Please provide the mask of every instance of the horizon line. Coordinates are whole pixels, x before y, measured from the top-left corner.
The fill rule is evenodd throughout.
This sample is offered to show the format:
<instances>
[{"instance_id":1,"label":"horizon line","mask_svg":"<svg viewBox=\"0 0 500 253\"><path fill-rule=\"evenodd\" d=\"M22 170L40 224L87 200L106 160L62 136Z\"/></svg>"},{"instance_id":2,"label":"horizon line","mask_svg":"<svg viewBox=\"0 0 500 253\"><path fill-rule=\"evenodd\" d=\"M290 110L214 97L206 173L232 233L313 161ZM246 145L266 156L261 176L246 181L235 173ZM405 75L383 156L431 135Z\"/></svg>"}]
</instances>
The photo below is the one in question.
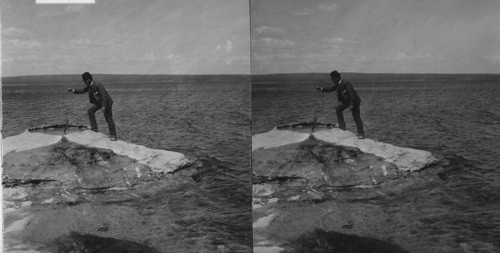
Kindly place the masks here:
<instances>
[{"instance_id":1,"label":"horizon line","mask_svg":"<svg viewBox=\"0 0 500 253\"><path fill-rule=\"evenodd\" d=\"M428 75L500 75L500 73L489 73L481 72L471 73L473 72L467 73L444 73L428 72L424 73L420 72L356 72L348 71L340 72L339 70L339 73L343 74L347 73L352 74L407 74ZM290 74L330 74L330 72L282 72L278 73L258 74L249 74L252 75L269 75Z\"/></svg>"},{"instance_id":2,"label":"horizon line","mask_svg":"<svg viewBox=\"0 0 500 253\"><path fill-rule=\"evenodd\" d=\"M123 74L103 73L93 73L92 76L97 75L106 75L125 76L249 76L252 74ZM67 76L78 75L78 76L82 75L81 73L77 74L60 74L55 73L53 74L35 74L21 75L17 75L7 76L1 75L2 78L6 77L10 78L15 77L25 77L46 76Z\"/></svg>"},{"instance_id":3,"label":"horizon line","mask_svg":"<svg viewBox=\"0 0 500 253\"><path fill-rule=\"evenodd\" d=\"M278 72L280 73L246 74L124 74L102 73L91 74L94 75L103 75L142 76L254 76L275 75L298 74L329 74L329 72ZM430 72L426 73L404 72L351 72L347 71L340 73L359 74L398 74L403 75L407 74L422 75L500 75L500 73L434 73ZM82 75L80 74L56 74L43 74L23 75L19 75L7 76L1 75L1 78L27 77L44 76L59 76Z\"/></svg>"}]
</instances>

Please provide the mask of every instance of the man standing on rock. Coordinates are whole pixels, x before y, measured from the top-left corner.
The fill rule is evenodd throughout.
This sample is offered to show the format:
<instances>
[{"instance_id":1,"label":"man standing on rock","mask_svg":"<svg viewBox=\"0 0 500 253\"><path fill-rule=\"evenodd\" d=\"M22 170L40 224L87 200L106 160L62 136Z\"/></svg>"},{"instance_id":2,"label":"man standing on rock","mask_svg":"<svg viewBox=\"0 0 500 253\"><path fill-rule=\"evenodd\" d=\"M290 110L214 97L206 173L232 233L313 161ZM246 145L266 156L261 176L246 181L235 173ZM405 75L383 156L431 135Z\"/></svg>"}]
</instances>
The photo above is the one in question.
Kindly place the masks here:
<instances>
[{"instance_id":1,"label":"man standing on rock","mask_svg":"<svg viewBox=\"0 0 500 253\"><path fill-rule=\"evenodd\" d=\"M87 110L92 131L96 132L98 131L98 127L95 116L95 112L102 108L107 123L109 128L110 138L112 142L117 140L116 134L116 130L114 122L112 116L112 109L113 101L102 84L94 81L92 76L88 71L82 74L83 83L84 81L85 85L84 89L75 89L69 88L67 92L71 92L75 94L82 94L88 92L91 105Z\"/></svg>"},{"instance_id":2,"label":"man standing on rock","mask_svg":"<svg viewBox=\"0 0 500 253\"><path fill-rule=\"evenodd\" d=\"M346 127L343 115L343 111L348 108L351 110L354 119L357 127L358 139L364 139L363 123L361 119L360 112L360 106L361 100L351 83L345 80L342 80L340 74L335 70L330 73L330 76L334 84L332 87L327 88L319 87L316 88L322 92L328 92L337 91L337 97L339 102L335 108L339 124L339 128L346 131Z\"/></svg>"}]
</instances>

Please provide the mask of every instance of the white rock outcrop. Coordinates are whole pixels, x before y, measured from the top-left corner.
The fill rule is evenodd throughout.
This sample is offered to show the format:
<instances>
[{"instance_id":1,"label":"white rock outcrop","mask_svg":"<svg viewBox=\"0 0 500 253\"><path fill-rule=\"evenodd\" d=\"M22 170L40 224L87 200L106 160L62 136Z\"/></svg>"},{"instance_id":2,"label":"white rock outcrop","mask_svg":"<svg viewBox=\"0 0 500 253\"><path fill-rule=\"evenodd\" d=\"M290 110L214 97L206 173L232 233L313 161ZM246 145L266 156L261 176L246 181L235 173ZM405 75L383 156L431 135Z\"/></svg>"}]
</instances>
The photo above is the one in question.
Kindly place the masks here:
<instances>
[{"instance_id":1,"label":"white rock outcrop","mask_svg":"<svg viewBox=\"0 0 500 253\"><path fill-rule=\"evenodd\" d=\"M397 166L399 170L408 171L417 171L438 161L430 152L426 151L409 148L399 147L390 144L368 139L358 139L354 133L336 128L320 130L312 133L303 133L286 130L279 130L275 129L265 133L254 135L252 138L252 151L262 148L271 148L301 142L312 136L317 139L323 141L337 145L357 148L363 152L375 155L382 158L386 161L392 163Z\"/></svg>"},{"instance_id":2,"label":"white rock outcrop","mask_svg":"<svg viewBox=\"0 0 500 253\"><path fill-rule=\"evenodd\" d=\"M303 133L285 130L280 130L274 129L272 131L260 134L257 134L252 137L252 152L261 148L265 149L270 148L277 147L300 142L304 141L310 137L310 133Z\"/></svg>"},{"instance_id":3,"label":"white rock outcrop","mask_svg":"<svg viewBox=\"0 0 500 253\"><path fill-rule=\"evenodd\" d=\"M39 133L33 133L26 131L22 134L5 138L2 144L2 156L13 151L20 151L33 149L58 143L64 138L68 141L88 147L112 150L115 154L126 156L136 160L140 163L148 166L153 170L157 172L173 172L178 169L193 163L181 153L163 150L148 148L144 146L125 142L120 140L116 141L111 141L106 135L88 130L75 132L64 135L59 135Z\"/></svg>"},{"instance_id":4,"label":"white rock outcrop","mask_svg":"<svg viewBox=\"0 0 500 253\"><path fill-rule=\"evenodd\" d=\"M62 140L62 136L58 135L54 135L39 133L30 133L29 131L25 131L25 132L19 135L8 137L2 140L2 156L10 152L15 151L20 151L32 149L50 145L55 144Z\"/></svg>"}]
</instances>

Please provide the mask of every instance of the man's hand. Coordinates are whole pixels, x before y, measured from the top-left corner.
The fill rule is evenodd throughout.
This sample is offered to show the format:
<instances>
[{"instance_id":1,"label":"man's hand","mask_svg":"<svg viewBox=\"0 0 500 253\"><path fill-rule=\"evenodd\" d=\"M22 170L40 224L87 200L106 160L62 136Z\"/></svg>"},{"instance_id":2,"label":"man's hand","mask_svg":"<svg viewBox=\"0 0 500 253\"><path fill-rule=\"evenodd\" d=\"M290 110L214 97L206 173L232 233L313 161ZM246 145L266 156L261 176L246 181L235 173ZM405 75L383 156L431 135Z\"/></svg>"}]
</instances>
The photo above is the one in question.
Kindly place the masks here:
<instances>
[{"instance_id":1,"label":"man's hand","mask_svg":"<svg viewBox=\"0 0 500 253\"><path fill-rule=\"evenodd\" d=\"M106 107L102 107L102 111L105 112L106 111Z\"/></svg>"},{"instance_id":2,"label":"man's hand","mask_svg":"<svg viewBox=\"0 0 500 253\"><path fill-rule=\"evenodd\" d=\"M67 91L69 92L73 92L74 94L74 89L70 88L69 87Z\"/></svg>"},{"instance_id":3,"label":"man's hand","mask_svg":"<svg viewBox=\"0 0 500 253\"><path fill-rule=\"evenodd\" d=\"M354 107L353 106L349 106L349 110L352 111L353 111Z\"/></svg>"}]
</instances>

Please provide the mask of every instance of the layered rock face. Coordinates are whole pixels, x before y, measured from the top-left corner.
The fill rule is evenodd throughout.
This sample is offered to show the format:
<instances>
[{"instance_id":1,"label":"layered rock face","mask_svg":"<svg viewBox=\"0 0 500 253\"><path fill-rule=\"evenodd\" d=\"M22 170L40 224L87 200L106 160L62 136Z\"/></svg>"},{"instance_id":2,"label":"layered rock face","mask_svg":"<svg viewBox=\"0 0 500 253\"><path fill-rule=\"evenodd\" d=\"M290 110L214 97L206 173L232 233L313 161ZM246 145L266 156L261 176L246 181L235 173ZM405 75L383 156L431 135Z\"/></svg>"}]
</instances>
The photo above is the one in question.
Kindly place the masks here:
<instances>
[{"instance_id":1,"label":"layered rock face","mask_svg":"<svg viewBox=\"0 0 500 253\"><path fill-rule=\"evenodd\" d=\"M323 129L313 132L306 129L292 130L281 130L275 129L269 132L253 136L252 148L254 235L254 252L307 252L303 249L309 247L317 248L317 252L355 252L347 250L369 248L369 243L374 243L383 252L406 252L397 246L372 238L343 234L345 232L356 232L361 235L368 234L357 223L366 221L359 220L374 215L371 211L359 211L351 202L361 201L396 194L392 186L397 185L408 184L413 174L435 165L439 161L432 154L426 151L399 147L368 139L359 140L353 133L337 129ZM359 213L358 219L345 214L346 210L350 213Z\"/></svg>"},{"instance_id":2,"label":"layered rock face","mask_svg":"<svg viewBox=\"0 0 500 253\"><path fill-rule=\"evenodd\" d=\"M3 140L3 178L4 248L8 250L26 250L30 252L57 251L66 244L73 245L75 241L92 239L101 244L112 240L120 245L109 250L123 250L130 246L138 249L129 252L155 252L152 248L124 240L95 236L90 234L107 232L124 233L113 229L120 226L123 208L111 208L109 204L126 202L154 196L156 192L177 187L192 181L193 161L180 153L170 151L153 149L122 141L110 141L106 135L88 131L74 131L64 135L61 131L53 131L49 133L32 133L27 131L21 135L9 137ZM130 217L137 220L137 214L131 212ZM91 248L81 248L82 252ZM66 250L78 250L70 247Z\"/></svg>"}]
</instances>

